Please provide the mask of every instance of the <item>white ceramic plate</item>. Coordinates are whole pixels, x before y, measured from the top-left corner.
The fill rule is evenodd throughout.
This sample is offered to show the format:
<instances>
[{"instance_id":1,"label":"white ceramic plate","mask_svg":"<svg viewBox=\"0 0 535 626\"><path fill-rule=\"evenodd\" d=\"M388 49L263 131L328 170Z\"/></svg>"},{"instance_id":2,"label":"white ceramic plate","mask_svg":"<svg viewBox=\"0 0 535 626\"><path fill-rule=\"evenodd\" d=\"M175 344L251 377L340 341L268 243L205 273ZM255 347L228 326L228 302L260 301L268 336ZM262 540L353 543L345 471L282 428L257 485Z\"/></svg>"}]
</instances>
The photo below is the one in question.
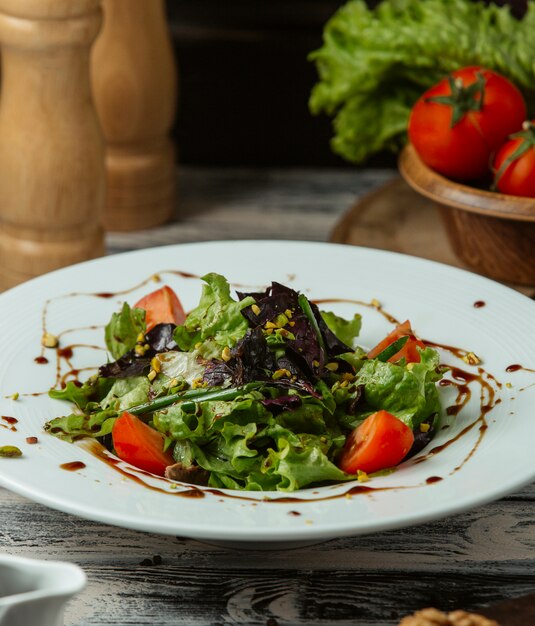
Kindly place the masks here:
<instances>
[{"instance_id":1,"label":"white ceramic plate","mask_svg":"<svg viewBox=\"0 0 535 626\"><path fill-rule=\"evenodd\" d=\"M4 419L0 434L0 445L15 444L25 453L20 459L0 459L0 482L4 486L43 504L87 518L134 529L221 542L267 542L269 546L287 542L306 542L396 528L443 517L503 496L535 478L533 405L535 397L535 337L535 303L516 292L475 275L421 259L368 249L312 243L255 241L180 245L122 254L70 267L26 283L0 296L2 327L2 358L0 362L0 415L18 418L16 433ZM180 497L190 490L186 485L174 490L164 480L138 475L138 481L130 479L80 446L68 444L42 432L44 421L69 412L68 404L41 396L22 395L49 389L56 377L55 350L45 351L51 363L44 365L33 362L40 353L43 305L50 298L45 325L54 334L77 327L61 337L63 344L103 345L102 329L82 328L105 324L124 298L132 303L157 286L150 282L124 296L98 297L89 293L107 294L129 289L156 273L178 292L187 310L197 303L201 287L200 280L162 272L176 270L197 275L217 270L233 282L257 288L277 279L316 298L378 299L387 311L400 320L410 319L417 334L426 339L471 350L482 359L484 385L472 382L472 398L449 428L440 432L428 448L439 446L467 431L440 452L419 463L407 461L395 473L366 482L307 489L293 494L228 492L221 494L205 491L201 497ZM322 307L346 316L357 310L363 314L362 345L374 346L393 326L373 308L347 303L334 303ZM76 369L104 362L106 353L77 346L71 361ZM468 365L447 351L443 352L444 361L477 375L479 366ZM481 406L488 404L488 393L502 400L484 415L488 429L482 429ZM453 405L458 388L443 386L444 406ZM59 464L81 460L87 467L73 473L59 468ZM527 368L507 373L506 368L515 363ZM40 444L28 445L25 439L37 435ZM22 394L16 401L6 397L15 392ZM157 491L139 484L139 480L149 482ZM372 488L355 493L354 487Z\"/></svg>"}]
</instances>

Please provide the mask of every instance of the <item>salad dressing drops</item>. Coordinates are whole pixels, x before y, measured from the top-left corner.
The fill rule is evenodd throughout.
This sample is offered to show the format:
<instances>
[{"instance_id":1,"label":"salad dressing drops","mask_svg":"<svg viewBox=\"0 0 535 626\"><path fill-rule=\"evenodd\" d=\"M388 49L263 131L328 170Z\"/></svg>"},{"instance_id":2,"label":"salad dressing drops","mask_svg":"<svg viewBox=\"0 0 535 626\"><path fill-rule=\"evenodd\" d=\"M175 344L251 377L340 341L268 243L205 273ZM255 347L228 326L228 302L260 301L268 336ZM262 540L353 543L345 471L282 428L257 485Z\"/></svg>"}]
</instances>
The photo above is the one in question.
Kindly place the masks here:
<instances>
[{"instance_id":1,"label":"salad dressing drops","mask_svg":"<svg viewBox=\"0 0 535 626\"><path fill-rule=\"evenodd\" d=\"M166 479L132 466L124 467L124 462L114 457L96 440L83 441L83 448L105 463L123 476L141 485L145 488L168 495L186 498L204 498L207 494L220 498L218 502L223 502L227 499L233 499L249 502L256 506L260 503L294 504L332 500L360 495L370 495L383 491L417 488L422 485L406 486L374 487L357 485L345 490L341 493L311 498L304 498L292 496L270 497L255 498L244 495L239 495L208 487L199 487L184 483L174 483ZM143 475L169 486L164 488L148 483L142 479ZM181 490L172 488L172 484L186 488ZM289 514L301 515L297 512L293 513ZM321 492L313 492L314 495ZM65 469L64 465L59 466Z\"/></svg>"},{"instance_id":2,"label":"salad dressing drops","mask_svg":"<svg viewBox=\"0 0 535 626\"><path fill-rule=\"evenodd\" d=\"M18 421L15 417L7 416L1 416L1 420L6 423L0 423L0 426L8 430L15 432L17 432L17 427L14 425L18 423Z\"/></svg>"},{"instance_id":3,"label":"salad dressing drops","mask_svg":"<svg viewBox=\"0 0 535 626\"><path fill-rule=\"evenodd\" d=\"M479 367L477 374L450 365L452 380L444 379L437 383L441 386L453 386L457 388L457 395L453 404L445 409L449 416L457 416L470 400L472 395L471 385L478 384L481 390L480 412L479 417L446 443L436 446L423 456L414 458L412 463L418 463L440 452L469 432L479 423L479 435L473 447L455 471L461 468L475 452L481 441L487 428L486 416L500 400L496 398L496 388L503 386L491 374ZM119 466L122 462L114 458L97 442L91 441L91 451L97 456L122 474L148 488L172 495L190 498L202 498L209 494L223 498L235 498L252 502L257 505L259 500L245 496L239 496L216 489L188 485L187 489L172 491L173 487L164 489L148 484L140 477L146 475L154 479L159 478L139 468ZM131 293L151 282L160 282L160 274L176 275L184 278L201 279L197 274L175 270L162 270L128 289L115 292L81 293L75 292L46 301L42 314L43 332L46 332L48 306L54 300L68 297L89 296L107 299ZM81 369L72 368L73 347L83 347L102 350L101 346L94 346L83 344L73 344L56 350L57 360L56 387L64 388L69 381L80 384L77 379ZM283 496L276 498L265 498L261 501L285 503L325 500L364 494L390 489L413 488L408 486L376 488L367 486L357 485L337 494L322 496L318 493L314 493L314 498L296 498L292 496ZM374 309L390 323L398 325L398 320L383 309L378 301L365 302L359 300L340 298L325 298L312 301L315 305L329 303L349 303ZM450 352L454 356L472 365L477 364L469 360L472 354L459 347L424 341L426 346L437 348ZM443 479L432 475L423 483L429 485ZM510 372L525 368L515 364L508 367L506 371ZM49 361L43 354L34 361L44 364ZM473 307L478 308L486 305L483 301L476 301ZM70 370L62 374L62 362L66 363ZM161 477L165 484L170 484L167 479ZM61 333L74 332L74 328ZM97 325L85 328L99 328ZM233 284L239 287L245 286Z\"/></svg>"},{"instance_id":4,"label":"salad dressing drops","mask_svg":"<svg viewBox=\"0 0 535 626\"><path fill-rule=\"evenodd\" d=\"M85 468L86 464L80 461L72 461L74 462L69 462L61 464L60 465L59 467L64 470L69 471L77 471Z\"/></svg>"}]
</instances>

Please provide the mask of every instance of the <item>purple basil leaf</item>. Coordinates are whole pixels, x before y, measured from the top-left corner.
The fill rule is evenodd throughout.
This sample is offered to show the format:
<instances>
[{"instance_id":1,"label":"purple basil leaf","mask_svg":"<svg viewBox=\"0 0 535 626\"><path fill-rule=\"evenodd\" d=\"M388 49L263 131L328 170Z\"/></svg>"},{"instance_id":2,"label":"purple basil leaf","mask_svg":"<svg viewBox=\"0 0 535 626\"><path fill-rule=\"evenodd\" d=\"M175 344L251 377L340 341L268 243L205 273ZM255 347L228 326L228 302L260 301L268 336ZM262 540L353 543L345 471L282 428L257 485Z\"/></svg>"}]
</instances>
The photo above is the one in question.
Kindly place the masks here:
<instances>
[{"instance_id":1,"label":"purple basil leaf","mask_svg":"<svg viewBox=\"0 0 535 626\"><path fill-rule=\"evenodd\" d=\"M145 342L150 347L146 351L143 356L137 355L134 349L129 351L114 362L105 364L99 368L99 375L105 378L125 378L139 376L148 373L151 359L158 353L176 349L178 347L173 338L173 332L176 327L173 323L163 323L157 325L148 332L145 336Z\"/></svg>"},{"instance_id":2,"label":"purple basil leaf","mask_svg":"<svg viewBox=\"0 0 535 626\"><path fill-rule=\"evenodd\" d=\"M423 422L430 425L428 432L422 432L419 426L413 430L414 438L413 445L403 460L404 461L413 457L427 446L434 437L436 432L434 425L436 418L436 414L434 414Z\"/></svg>"},{"instance_id":3,"label":"purple basil leaf","mask_svg":"<svg viewBox=\"0 0 535 626\"><path fill-rule=\"evenodd\" d=\"M299 396L293 395L286 395L275 398L270 398L262 400L261 403L272 412L276 414L288 410L293 410L297 408L301 405L301 400Z\"/></svg>"}]
</instances>

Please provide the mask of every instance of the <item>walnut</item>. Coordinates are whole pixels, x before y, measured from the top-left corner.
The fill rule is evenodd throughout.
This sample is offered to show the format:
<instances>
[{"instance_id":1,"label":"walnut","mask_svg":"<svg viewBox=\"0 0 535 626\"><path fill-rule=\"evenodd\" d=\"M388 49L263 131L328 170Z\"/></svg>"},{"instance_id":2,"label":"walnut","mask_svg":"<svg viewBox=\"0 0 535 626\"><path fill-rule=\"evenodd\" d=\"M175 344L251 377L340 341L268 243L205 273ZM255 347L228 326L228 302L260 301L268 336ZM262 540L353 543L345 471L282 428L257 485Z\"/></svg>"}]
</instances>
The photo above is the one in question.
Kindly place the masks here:
<instances>
[{"instance_id":1,"label":"walnut","mask_svg":"<svg viewBox=\"0 0 535 626\"><path fill-rule=\"evenodd\" d=\"M434 608L426 608L410 616L405 617L398 626L500 626L498 623L483 616L458 610L446 614Z\"/></svg>"}]
</instances>

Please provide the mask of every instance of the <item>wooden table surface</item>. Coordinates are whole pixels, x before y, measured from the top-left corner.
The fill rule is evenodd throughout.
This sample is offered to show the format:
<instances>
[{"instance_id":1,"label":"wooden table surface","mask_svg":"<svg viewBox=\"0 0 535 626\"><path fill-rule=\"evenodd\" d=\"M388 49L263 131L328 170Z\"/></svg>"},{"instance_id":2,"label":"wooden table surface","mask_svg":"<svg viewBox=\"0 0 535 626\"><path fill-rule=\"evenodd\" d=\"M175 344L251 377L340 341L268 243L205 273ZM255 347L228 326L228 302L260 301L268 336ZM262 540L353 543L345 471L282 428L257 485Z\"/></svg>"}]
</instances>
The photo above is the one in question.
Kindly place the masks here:
<instances>
[{"instance_id":1,"label":"wooden table surface","mask_svg":"<svg viewBox=\"0 0 535 626\"><path fill-rule=\"evenodd\" d=\"M269 552L243 550L233 551L185 539L131 531L81 519L47 508L0 489L0 550L16 555L73 561L84 568L90 580L86 590L69 603L66 614L67 625L211 625L245 624L271 626L310 625L394 626L402 616L424 606L473 609L498 600L518 596L535 590L535 486L530 486L501 500L452 518L411 528L362 537L338 539L307 548ZM109 253L156 245L203 240L259 238L327 240L336 221L358 197L389 179L393 172L378 170L359 172L348 170L230 170L184 168L181 172L175 222L150 231L108 235ZM161 556L161 564L153 564L154 556Z\"/></svg>"}]
</instances>

